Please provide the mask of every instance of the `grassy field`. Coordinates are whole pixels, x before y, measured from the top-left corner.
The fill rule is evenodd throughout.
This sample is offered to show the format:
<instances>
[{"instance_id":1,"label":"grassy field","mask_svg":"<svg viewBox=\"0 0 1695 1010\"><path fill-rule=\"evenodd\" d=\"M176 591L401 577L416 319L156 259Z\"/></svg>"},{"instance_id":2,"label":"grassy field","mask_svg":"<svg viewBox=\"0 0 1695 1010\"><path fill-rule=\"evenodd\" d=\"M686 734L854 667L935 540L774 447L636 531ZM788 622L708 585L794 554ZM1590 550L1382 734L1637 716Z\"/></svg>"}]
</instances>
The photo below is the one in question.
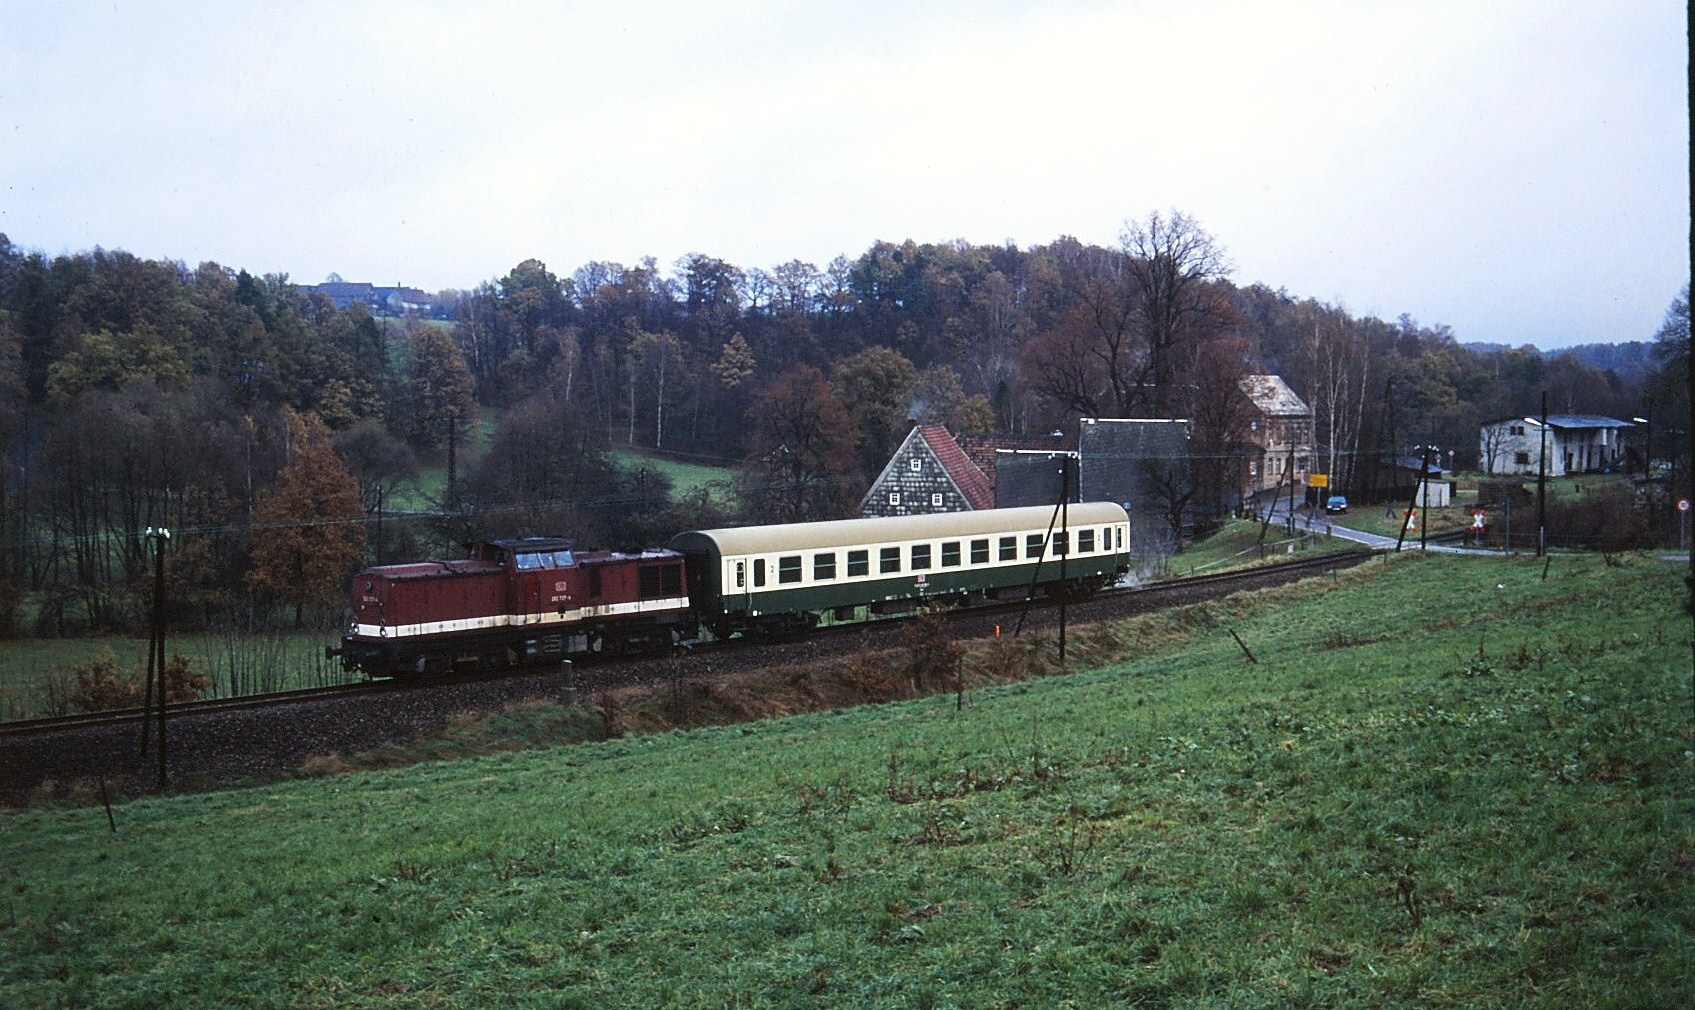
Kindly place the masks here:
<instances>
[{"instance_id":1,"label":"grassy field","mask_svg":"<svg viewBox=\"0 0 1695 1010\"><path fill-rule=\"evenodd\" d=\"M189 659L192 669L206 675L212 683L207 697L226 697L338 683L354 677L340 671L339 662L324 659L324 646L339 643L339 633L279 631L266 634L227 635L204 633L167 636L167 653L180 653ZM122 668L145 675L148 640L144 637L111 636L58 639L17 639L0 645L0 722L55 714L54 698L61 697L74 669L109 652Z\"/></svg>"},{"instance_id":2,"label":"grassy field","mask_svg":"<svg viewBox=\"0 0 1695 1010\"><path fill-rule=\"evenodd\" d=\"M680 498L692 492L704 491L721 504L727 504L733 500L737 471L732 467L692 462L626 448L616 448L610 453L621 469L629 471L641 466L651 467L668 477L672 483L672 498Z\"/></svg>"},{"instance_id":3,"label":"grassy field","mask_svg":"<svg viewBox=\"0 0 1695 1010\"><path fill-rule=\"evenodd\" d=\"M0 1003L10 1006L573 1007L1054 1007L1145 1006L1662 1007L1695 1005L1695 834L1691 819L1690 650L1678 569L1647 560L1556 559L1545 582L1540 562L1406 557L1307 583L1073 634L1073 674L950 696L848 711L121 804L113 833L99 807L12 813L0 835ZM578 709L530 708L495 718L540 730L582 721Z\"/></svg>"}]
</instances>

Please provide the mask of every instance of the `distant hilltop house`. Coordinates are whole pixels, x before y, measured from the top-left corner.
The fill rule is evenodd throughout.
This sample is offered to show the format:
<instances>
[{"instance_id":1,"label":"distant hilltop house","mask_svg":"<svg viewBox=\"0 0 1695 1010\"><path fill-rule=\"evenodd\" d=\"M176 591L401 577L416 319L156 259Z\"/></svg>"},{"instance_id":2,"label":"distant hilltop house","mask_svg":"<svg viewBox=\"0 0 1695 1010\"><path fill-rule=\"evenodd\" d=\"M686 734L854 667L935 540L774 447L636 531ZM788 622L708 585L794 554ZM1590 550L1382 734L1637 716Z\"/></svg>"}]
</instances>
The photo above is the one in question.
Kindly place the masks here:
<instances>
[{"instance_id":1,"label":"distant hilltop house","mask_svg":"<svg viewBox=\"0 0 1695 1010\"><path fill-rule=\"evenodd\" d=\"M372 313L386 315L427 314L434 309L434 297L419 289L400 286L383 287L364 282L349 282L334 280L314 285L303 285L302 290L324 296L339 310L344 310L356 303L364 304Z\"/></svg>"},{"instance_id":2,"label":"distant hilltop house","mask_svg":"<svg viewBox=\"0 0 1695 1010\"><path fill-rule=\"evenodd\" d=\"M1485 423L1480 427L1479 456L1484 471L1489 474L1502 474L1559 476L1608 470L1621 465L1624 460L1622 432L1635 424L1606 416L1574 414L1549 414L1543 431L1540 418L1516 417ZM1542 467L1544 449L1546 453L1546 470Z\"/></svg>"}]
</instances>

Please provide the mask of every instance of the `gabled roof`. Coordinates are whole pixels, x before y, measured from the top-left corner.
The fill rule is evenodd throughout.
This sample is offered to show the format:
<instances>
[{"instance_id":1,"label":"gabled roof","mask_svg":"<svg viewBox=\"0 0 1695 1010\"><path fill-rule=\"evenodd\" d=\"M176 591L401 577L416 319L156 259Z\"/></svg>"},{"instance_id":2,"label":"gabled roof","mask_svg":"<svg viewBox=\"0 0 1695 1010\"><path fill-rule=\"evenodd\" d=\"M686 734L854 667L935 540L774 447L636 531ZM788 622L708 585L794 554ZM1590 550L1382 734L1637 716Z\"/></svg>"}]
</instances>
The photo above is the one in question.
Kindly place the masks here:
<instances>
[{"instance_id":1,"label":"gabled roof","mask_svg":"<svg viewBox=\"0 0 1695 1010\"><path fill-rule=\"evenodd\" d=\"M1310 412L1309 407L1279 375L1249 375L1240 380L1240 386L1258 410L1269 416L1307 416Z\"/></svg>"},{"instance_id":2,"label":"gabled roof","mask_svg":"<svg viewBox=\"0 0 1695 1010\"><path fill-rule=\"evenodd\" d=\"M1590 429L1629 428L1636 425L1632 422L1601 415L1575 414L1548 414L1546 420L1550 428L1567 430ZM1498 425L1540 421L1539 417L1532 415L1517 415L1485 422L1481 427L1492 427Z\"/></svg>"},{"instance_id":3,"label":"gabled roof","mask_svg":"<svg viewBox=\"0 0 1695 1010\"><path fill-rule=\"evenodd\" d=\"M966 454L954 437L944 425L920 425L917 430L943 468L974 509L989 509L994 507L993 489L984 473Z\"/></svg>"}]
</instances>

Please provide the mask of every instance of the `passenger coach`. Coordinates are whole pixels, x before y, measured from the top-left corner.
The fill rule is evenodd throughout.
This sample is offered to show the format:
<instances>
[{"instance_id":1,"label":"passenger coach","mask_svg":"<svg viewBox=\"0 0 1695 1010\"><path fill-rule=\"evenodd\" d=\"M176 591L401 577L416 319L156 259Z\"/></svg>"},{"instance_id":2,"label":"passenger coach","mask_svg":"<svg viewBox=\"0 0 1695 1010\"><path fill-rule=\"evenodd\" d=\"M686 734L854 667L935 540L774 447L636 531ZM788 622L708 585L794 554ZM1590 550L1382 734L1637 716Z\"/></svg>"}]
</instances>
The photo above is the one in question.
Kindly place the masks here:
<instances>
[{"instance_id":1,"label":"passenger coach","mask_svg":"<svg viewBox=\"0 0 1695 1010\"><path fill-rule=\"evenodd\" d=\"M1049 596L1062 592L1082 594L1111 583L1129 569L1128 516L1123 508L1110 502L1069 505L1066 526L1060 529L1053 507L1034 507L695 531L675 535L668 547L685 557L688 594L697 612L719 637L740 631L810 628L824 612L847 620L857 606L870 606L874 612L900 611L927 599L959 603L1017 596L1034 584Z\"/></svg>"}]
</instances>

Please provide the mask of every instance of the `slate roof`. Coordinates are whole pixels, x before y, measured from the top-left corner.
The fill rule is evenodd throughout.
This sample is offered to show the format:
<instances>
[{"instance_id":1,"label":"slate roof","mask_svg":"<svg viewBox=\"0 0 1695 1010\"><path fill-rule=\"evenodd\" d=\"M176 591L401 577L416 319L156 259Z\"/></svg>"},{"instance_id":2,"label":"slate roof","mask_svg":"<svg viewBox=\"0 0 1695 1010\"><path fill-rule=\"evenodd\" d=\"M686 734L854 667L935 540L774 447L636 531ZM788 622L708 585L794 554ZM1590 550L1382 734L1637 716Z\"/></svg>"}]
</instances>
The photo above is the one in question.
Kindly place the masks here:
<instances>
[{"instance_id":1,"label":"slate roof","mask_svg":"<svg viewBox=\"0 0 1695 1010\"><path fill-rule=\"evenodd\" d=\"M1240 381L1240 386L1257 408L1268 416L1307 416L1310 412L1308 406L1279 375L1248 375Z\"/></svg>"},{"instance_id":2,"label":"slate roof","mask_svg":"<svg viewBox=\"0 0 1695 1010\"><path fill-rule=\"evenodd\" d=\"M920 425L919 433L948 474L974 509L992 509L995 504L993 487L981 468L970 459L954 437L943 424Z\"/></svg>"}]
</instances>

